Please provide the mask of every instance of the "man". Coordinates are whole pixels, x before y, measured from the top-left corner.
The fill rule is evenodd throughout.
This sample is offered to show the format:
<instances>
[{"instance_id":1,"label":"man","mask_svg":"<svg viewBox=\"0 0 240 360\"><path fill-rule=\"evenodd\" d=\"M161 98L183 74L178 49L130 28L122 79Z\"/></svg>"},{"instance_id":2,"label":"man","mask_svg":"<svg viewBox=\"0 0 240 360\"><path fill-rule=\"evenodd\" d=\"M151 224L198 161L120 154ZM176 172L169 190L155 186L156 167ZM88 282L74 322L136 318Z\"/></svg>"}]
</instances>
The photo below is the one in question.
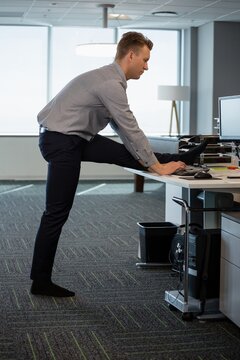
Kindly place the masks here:
<instances>
[{"instance_id":1,"label":"man","mask_svg":"<svg viewBox=\"0 0 240 360\"><path fill-rule=\"evenodd\" d=\"M31 294L63 297L74 296L74 293L55 284L51 280L53 264L58 242L62 228L68 217L72 206L80 174L81 161L104 162L139 169L147 169L160 175L171 174L177 170L185 167L185 163L192 163L194 159L204 148L207 144L202 144L196 149L183 155L159 154L154 154L145 135L139 127L135 118L129 108L126 94L127 80L132 79L139 79L147 68L153 43L139 32L128 32L123 35L118 45L115 61L111 64L78 76L68 83L38 114L38 121L40 125L40 132L39 147L44 158L48 163L48 173L46 189L46 208L43 214L36 238L31 273L32 284L31 289ZM122 139L123 145L98 134L109 122Z\"/></svg>"}]
</instances>

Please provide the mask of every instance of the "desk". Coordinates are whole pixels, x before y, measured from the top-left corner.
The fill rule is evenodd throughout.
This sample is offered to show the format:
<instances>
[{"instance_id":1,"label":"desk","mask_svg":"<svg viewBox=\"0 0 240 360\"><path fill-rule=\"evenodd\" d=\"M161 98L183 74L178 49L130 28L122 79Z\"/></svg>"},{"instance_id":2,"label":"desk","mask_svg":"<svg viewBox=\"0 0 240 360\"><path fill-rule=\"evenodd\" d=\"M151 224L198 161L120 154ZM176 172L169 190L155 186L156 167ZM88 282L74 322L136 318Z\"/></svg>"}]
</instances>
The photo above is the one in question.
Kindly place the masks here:
<instances>
[{"instance_id":1,"label":"desk","mask_svg":"<svg viewBox=\"0 0 240 360\"><path fill-rule=\"evenodd\" d=\"M221 250L221 263L220 286L220 310L228 317L238 326L240 327L240 306L239 302L240 292L239 286L240 276L240 212L235 213L222 213L222 223Z\"/></svg>"},{"instance_id":2,"label":"desk","mask_svg":"<svg viewBox=\"0 0 240 360\"><path fill-rule=\"evenodd\" d=\"M197 179L193 180L183 179L181 177L174 175L163 175L161 176L155 173L127 168L124 169L134 174L143 176L150 179L161 182L165 184L165 220L179 225L184 223L184 209L172 201L173 196L179 197L186 201L190 207L200 207L198 195L203 192L203 207L214 207L214 199L213 194L214 192L235 193L240 193L240 179L230 179L226 177L230 174L233 175L240 175L240 170L230 170L218 168L209 170L213 177L221 178L217 180L213 179L207 179L201 180ZM216 228L215 219L216 214L208 212L203 215L204 217L203 222L204 228ZM191 222L198 222L199 218L195 218L200 214L192 214Z\"/></svg>"},{"instance_id":3,"label":"desk","mask_svg":"<svg viewBox=\"0 0 240 360\"><path fill-rule=\"evenodd\" d=\"M206 179L202 180L196 179L193 180L185 179L175 175L161 176L157 174L127 168L126 170L131 172L160 182L165 183L165 220L173 223L177 225L184 224L185 213L185 209L171 200L175 196L186 201L190 207L197 208L198 195L202 192L204 193L202 207L216 208L212 203L214 199L213 193L240 193L240 179L230 179L226 177L230 174L240 175L240 170L236 170L232 171L224 169L210 170L213 177L217 177L219 179ZM239 306L235 304L239 296L239 292L234 297L239 279L240 271L225 261L223 264L228 266L227 271L221 266L221 310L231 318L238 314ZM202 311L201 305L201 301L188 295L188 272L184 272L184 288L181 295L178 290L165 291L165 299L171 308L175 307L183 313L182 318L186 320L190 319L193 313L198 313ZM218 318L222 316L219 312L219 298L214 299L206 299L205 304L205 314L198 316L199 319ZM196 212L189 215L201 214L204 229L214 229L219 228L215 218L216 212L208 211L210 212ZM185 244L184 265L188 270L188 241L185 237ZM195 222L199 223L199 218L190 217L190 222ZM234 278L229 287L229 277ZM222 257L226 257L226 253L229 249L222 253ZM239 238L239 225L238 223L237 233ZM236 258L234 247L232 246L235 258ZM228 242L231 240L230 235L228 235ZM239 253L240 248L238 245L237 254ZM234 303L234 309L231 308ZM222 274L225 270L225 275ZM239 266L239 259L237 263ZM238 322L240 321L238 316Z\"/></svg>"}]
</instances>

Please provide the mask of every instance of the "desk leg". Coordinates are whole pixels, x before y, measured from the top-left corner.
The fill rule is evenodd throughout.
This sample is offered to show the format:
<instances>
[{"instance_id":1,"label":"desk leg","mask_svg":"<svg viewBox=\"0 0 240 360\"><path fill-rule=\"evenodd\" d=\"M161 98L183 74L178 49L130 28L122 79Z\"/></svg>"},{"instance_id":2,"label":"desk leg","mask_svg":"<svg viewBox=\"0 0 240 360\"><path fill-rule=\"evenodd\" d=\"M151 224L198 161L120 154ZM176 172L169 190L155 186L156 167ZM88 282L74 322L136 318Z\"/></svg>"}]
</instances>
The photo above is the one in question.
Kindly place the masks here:
<instances>
[{"instance_id":1,"label":"desk leg","mask_svg":"<svg viewBox=\"0 0 240 360\"><path fill-rule=\"evenodd\" d=\"M197 197L200 191L201 190L195 189L188 189L184 188L174 185L166 183L165 198L165 221L171 222L177 225L185 224L185 209L181 206L173 201L172 198L175 196L187 201L188 205L192 207L202 207L201 201ZM202 218L202 213L190 213L190 223L197 223L201 226L203 221Z\"/></svg>"},{"instance_id":2,"label":"desk leg","mask_svg":"<svg viewBox=\"0 0 240 360\"><path fill-rule=\"evenodd\" d=\"M183 190L181 187L174 185L166 183L165 186L165 221L173 223L177 225L179 225L183 224L184 220L183 214L181 206L177 204L172 200L174 196L182 199L183 197Z\"/></svg>"},{"instance_id":3,"label":"desk leg","mask_svg":"<svg viewBox=\"0 0 240 360\"><path fill-rule=\"evenodd\" d=\"M144 188L144 177L140 175L134 174L134 191L137 192L143 192Z\"/></svg>"}]
</instances>

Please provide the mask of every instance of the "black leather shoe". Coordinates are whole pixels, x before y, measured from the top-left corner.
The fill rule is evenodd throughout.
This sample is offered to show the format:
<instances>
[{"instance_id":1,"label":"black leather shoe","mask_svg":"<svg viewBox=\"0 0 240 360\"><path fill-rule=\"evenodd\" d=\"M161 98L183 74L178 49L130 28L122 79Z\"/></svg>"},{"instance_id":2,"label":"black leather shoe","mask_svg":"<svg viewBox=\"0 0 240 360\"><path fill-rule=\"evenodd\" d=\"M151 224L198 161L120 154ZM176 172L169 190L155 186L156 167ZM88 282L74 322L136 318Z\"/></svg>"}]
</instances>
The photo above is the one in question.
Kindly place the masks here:
<instances>
[{"instance_id":1,"label":"black leather shoe","mask_svg":"<svg viewBox=\"0 0 240 360\"><path fill-rule=\"evenodd\" d=\"M200 144L192 149L187 151L186 153L180 154L180 160L184 162L188 165L192 165L197 157L198 156L202 153L203 153L205 149L209 142L209 140L207 139Z\"/></svg>"}]
</instances>

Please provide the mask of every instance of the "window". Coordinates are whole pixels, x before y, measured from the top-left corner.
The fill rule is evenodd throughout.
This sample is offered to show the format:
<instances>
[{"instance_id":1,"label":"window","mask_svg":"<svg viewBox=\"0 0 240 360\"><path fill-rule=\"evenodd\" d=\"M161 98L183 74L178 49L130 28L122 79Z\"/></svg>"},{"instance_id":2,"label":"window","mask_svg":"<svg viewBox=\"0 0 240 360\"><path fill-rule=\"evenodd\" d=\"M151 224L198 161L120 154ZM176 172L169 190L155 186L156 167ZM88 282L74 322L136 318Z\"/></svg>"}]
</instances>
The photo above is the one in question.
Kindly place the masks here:
<instances>
[{"instance_id":1,"label":"window","mask_svg":"<svg viewBox=\"0 0 240 360\"><path fill-rule=\"evenodd\" d=\"M158 85L177 85L179 72L178 70L180 54L178 52L179 31L157 30L151 30L133 29L142 33L153 41L154 45L152 50L150 59L148 65L149 69L143 74L139 80L129 80L127 90L130 107L134 114L140 126L147 135L168 134L169 132L169 128L171 105L171 101L159 101L157 98L157 91ZM126 31L120 30L120 36ZM173 129L174 134L175 129Z\"/></svg>"},{"instance_id":2,"label":"window","mask_svg":"<svg viewBox=\"0 0 240 360\"><path fill-rule=\"evenodd\" d=\"M52 47L52 91L51 93L52 97L56 95L58 91L60 91L64 85L76 76L87 71L100 67L112 62L114 58L106 57L78 56L76 53L76 45L80 44L104 42L109 43L114 43L114 33L113 29L105 28L101 29L87 28L74 28L57 27L53 28L52 41L53 46ZM112 129L109 125L101 132L105 134L114 134Z\"/></svg>"},{"instance_id":3,"label":"window","mask_svg":"<svg viewBox=\"0 0 240 360\"><path fill-rule=\"evenodd\" d=\"M89 70L111 63L114 58L76 56L75 49L77 44L91 42L107 42L112 43L116 37L115 29L105 28L54 27L50 29L46 27L28 26L0 26L0 73L1 81L0 94L1 98L0 117L0 134L23 135L38 134L37 114L45 104L73 78L78 75ZM128 87L127 91L130 106L140 126L146 134L167 134L169 130L170 111L171 103L157 100L157 85L174 85L178 84L179 48L179 32L174 30L153 30L133 29L143 33L153 41L154 45L149 63L149 69L138 81L132 80L128 81ZM122 33L131 29L117 29L117 41L121 38ZM111 126L103 130L103 134L113 134ZM48 48L52 50L48 55ZM50 38L51 44L47 43Z\"/></svg>"},{"instance_id":4,"label":"window","mask_svg":"<svg viewBox=\"0 0 240 360\"><path fill-rule=\"evenodd\" d=\"M22 135L23 134L35 134L39 131L36 118L38 110L42 108L46 102L47 96L47 27L17 26L0 26L0 76L1 80L0 91L1 104L0 109L0 134Z\"/></svg>"},{"instance_id":5,"label":"window","mask_svg":"<svg viewBox=\"0 0 240 360\"><path fill-rule=\"evenodd\" d=\"M114 43L114 31L110 29L76 28L56 27L52 31L52 86L51 97L55 96L57 92L61 90L71 79L80 74L98 67L103 66L113 61L113 58L98 57L78 56L76 53L76 45L83 43L92 43L105 42Z\"/></svg>"}]
</instances>

